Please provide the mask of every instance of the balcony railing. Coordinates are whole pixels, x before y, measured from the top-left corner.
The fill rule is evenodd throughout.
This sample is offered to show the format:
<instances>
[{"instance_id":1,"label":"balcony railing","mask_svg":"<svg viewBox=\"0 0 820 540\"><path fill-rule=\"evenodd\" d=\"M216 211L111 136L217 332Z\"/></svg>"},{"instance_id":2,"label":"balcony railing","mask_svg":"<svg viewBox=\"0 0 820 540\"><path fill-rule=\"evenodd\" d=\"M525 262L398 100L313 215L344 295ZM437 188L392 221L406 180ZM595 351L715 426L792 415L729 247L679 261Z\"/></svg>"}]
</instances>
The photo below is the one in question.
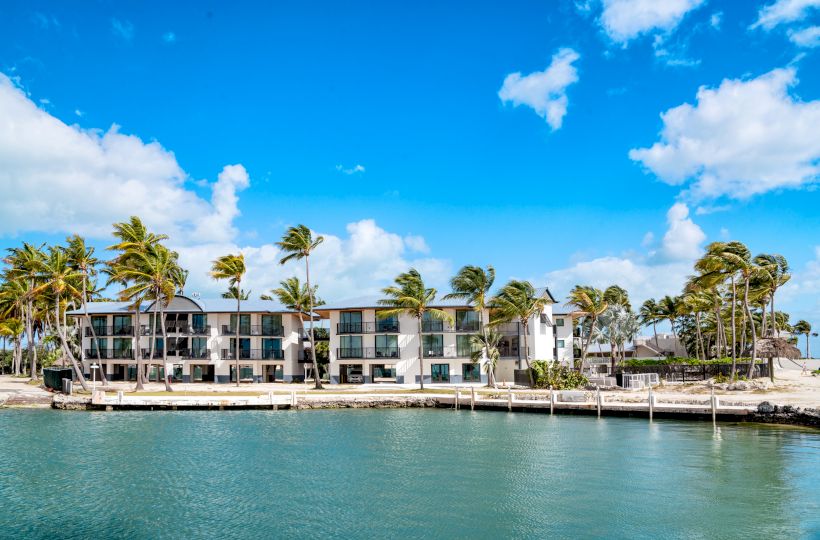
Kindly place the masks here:
<instances>
[{"instance_id":1,"label":"balcony railing","mask_svg":"<svg viewBox=\"0 0 820 540\"><path fill-rule=\"evenodd\" d=\"M165 326L166 332L168 334L203 335L210 335L211 331L211 325L206 325L171 324ZM150 325L141 325L140 330L141 335L146 336L150 336L152 333L152 329ZM162 332L161 328L156 328L156 336L161 336Z\"/></svg>"},{"instance_id":2,"label":"balcony railing","mask_svg":"<svg viewBox=\"0 0 820 540\"><path fill-rule=\"evenodd\" d=\"M478 321L464 321L458 322L454 325L447 324L443 321L431 320L431 321L422 321L422 333L451 333L455 332L460 333L474 333L480 331L481 327Z\"/></svg>"},{"instance_id":3,"label":"balcony railing","mask_svg":"<svg viewBox=\"0 0 820 540\"><path fill-rule=\"evenodd\" d=\"M466 354L460 355L456 347L450 346L443 346L441 347L432 347L423 349L423 356L426 358L469 358L469 351Z\"/></svg>"},{"instance_id":4,"label":"balcony railing","mask_svg":"<svg viewBox=\"0 0 820 540\"><path fill-rule=\"evenodd\" d=\"M343 323L337 323L337 334L359 334L382 333L399 333L400 329L399 322L391 320L385 320L381 321L365 322Z\"/></svg>"},{"instance_id":5,"label":"balcony railing","mask_svg":"<svg viewBox=\"0 0 820 540\"><path fill-rule=\"evenodd\" d=\"M379 358L398 359L400 356L400 349L396 346L384 346L380 347L367 347L337 348L337 359L375 359Z\"/></svg>"},{"instance_id":6,"label":"balcony railing","mask_svg":"<svg viewBox=\"0 0 820 540\"><path fill-rule=\"evenodd\" d=\"M133 326L93 326L94 332L98 337L103 336L129 336L133 335ZM92 331L92 327L85 327L85 337L93 337Z\"/></svg>"},{"instance_id":7,"label":"balcony railing","mask_svg":"<svg viewBox=\"0 0 820 540\"><path fill-rule=\"evenodd\" d=\"M85 359L133 359L133 354L132 350L122 350L100 349L98 355L98 350L95 348L85 350Z\"/></svg>"},{"instance_id":8,"label":"balcony railing","mask_svg":"<svg viewBox=\"0 0 820 540\"><path fill-rule=\"evenodd\" d=\"M494 330L503 335L521 335L522 329L520 323L516 322L512 322L508 323L503 323L492 326Z\"/></svg>"},{"instance_id":9,"label":"balcony railing","mask_svg":"<svg viewBox=\"0 0 820 540\"><path fill-rule=\"evenodd\" d=\"M246 336L261 336L284 337L284 328L280 326L254 325L239 325L239 334ZM229 325L221 325L221 335L231 336L232 335L236 335L236 327Z\"/></svg>"},{"instance_id":10,"label":"balcony railing","mask_svg":"<svg viewBox=\"0 0 820 540\"><path fill-rule=\"evenodd\" d=\"M210 360L211 356L211 349L199 348L192 349L180 349L176 351L176 356L188 359L203 359ZM171 354L170 350L168 354Z\"/></svg>"},{"instance_id":11,"label":"balcony railing","mask_svg":"<svg viewBox=\"0 0 820 540\"><path fill-rule=\"evenodd\" d=\"M279 360L284 359L284 351L282 350L245 349L240 349L239 354L239 360ZM236 360L236 351L233 349L221 349L221 358L224 360Z\"/></svg>"}]
</instances>

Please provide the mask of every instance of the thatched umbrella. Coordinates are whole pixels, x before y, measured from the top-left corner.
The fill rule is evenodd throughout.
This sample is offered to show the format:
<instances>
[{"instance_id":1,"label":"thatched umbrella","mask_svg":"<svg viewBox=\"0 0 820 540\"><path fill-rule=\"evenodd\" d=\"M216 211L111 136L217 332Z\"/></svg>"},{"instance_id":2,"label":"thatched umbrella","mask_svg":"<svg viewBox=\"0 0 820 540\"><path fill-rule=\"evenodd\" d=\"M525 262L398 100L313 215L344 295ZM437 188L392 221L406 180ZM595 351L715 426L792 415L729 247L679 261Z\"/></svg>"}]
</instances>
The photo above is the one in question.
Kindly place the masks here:
<instances>
[{"instance_id":1,"label":"thatched umbrella","mask_svg":"<svg viewBox=\"0 0 820 540\"><path fill-rule=\"evenodd\" d=\"M762 338L757 340L756 344L757 354L758 358L768 358L770 378L774 382L774 373L773 358L783 358L795 360L801 358L801 352L797 347L791 344L785 338ZM749 347L743 356L751 356L751 347Z\"/></svg>"}]
</instances>

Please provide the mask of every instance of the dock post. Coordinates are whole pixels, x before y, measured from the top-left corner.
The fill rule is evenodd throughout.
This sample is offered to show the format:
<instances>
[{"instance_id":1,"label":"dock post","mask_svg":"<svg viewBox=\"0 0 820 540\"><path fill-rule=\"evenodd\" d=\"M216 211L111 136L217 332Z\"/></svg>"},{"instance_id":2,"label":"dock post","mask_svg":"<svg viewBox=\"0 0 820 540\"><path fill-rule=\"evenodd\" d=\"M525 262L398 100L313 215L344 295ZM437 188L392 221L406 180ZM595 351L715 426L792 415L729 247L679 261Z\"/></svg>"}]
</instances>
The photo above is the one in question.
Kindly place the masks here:
<instances>
[{"instance_id":1,"label":"dock post","mask_svg":"<svg viewBox=\"0 0 820 540\"><path fill-rule=\"evenodd\" d=\"M716 395L715 397L714 391L714 387L712 387L711 392L711 399L710 397L712 416L713 426L716 426L716 412L718 404L718 399Z\"/></svg>"},{"instance_id":2,"label":"dock post","mask_svg":"<svg viewBox=\"0 0 820 540\"><path fill-rule=\"evenodd\" d=\"M550 406L550 413L552 416L554 409L554 403L555 401L554 396L554 392L552 386L550 386L550 392L549 396Z\"/></svg>"},{"instance_id":3,"label":"dock post","mask_svg":"<svg viewBox=\"0 0 820 540\"><path fill-rule=\"evenodd\" d=\"M297 392L293 391L291 393L291 405L294 409L295 408L297 404L297 400L296 393Z\"/></svg>"},{"instance_id":4,"label":"dock post","mask_svg":"<svg viewBox=\"0 0 820 540\"><path fill-rule=\"evenodd\" d=\"M475 406L475 386L471 387L471 399L470 403L471 407L471 410L474 410Z\"/></svg>"},{"instance_id":5,"label":"dock post","mask_svg":"<svg viewBox=\"0 0 820 540\"><path fill-rule=\"evenodd\" d=\"M273 409L275 408L274 401L273 393L271 392L268 393L269 400L270 406L271 404L271 409Z\"/></svg>"},{"instance_id":6,"label":"dock post","mask_svg":"<svg viewBox=\"0 0 820 540\"><path fill-rule=\"evenodd\" d=\"M512 411L512 407L513 395L511 389L512 388L508 388L508 412L510 412Z\"/></svg>"},{"instance_id":7,"label":"dock post","mask_svg":"<svg viewBox=\"0 0 820 540\"><path fill-rule=\"evenodd\" d=\"M654 406L654 398L651 385L650 383L649 390L648 400L649 404L649 420L651 421L653 420Z\"/></svg>"},{"instance_id":8,"label":"dock post","mask_svg":"<svg viewBox=\"0 0 820 540\"><path fill-rule=\"evenodd\" d=\"M455 391L454 410L458 410L459 407L460 389L459 387L456 387Z\"/></svg>"},{"instance_id":9,"label":"dock post","mask_svg":"<svg viewBox=\"0 0 820 540\"><path fill-rule=\"evenodd\" d=\"M123 391L118 391L117 394L118 404L122 405L123 397Z\"/></svg>"},{"instance_id":10,"label":"dock post","mask_svg":"<svg viewBox=\"0 0 820 540\"><path fill-rule=\"evenodd\" d=\"M601 414L602 396L601 398L600 388L596 388L597 414L597 415L600 419Z\"/></svg>"}]
</instances>

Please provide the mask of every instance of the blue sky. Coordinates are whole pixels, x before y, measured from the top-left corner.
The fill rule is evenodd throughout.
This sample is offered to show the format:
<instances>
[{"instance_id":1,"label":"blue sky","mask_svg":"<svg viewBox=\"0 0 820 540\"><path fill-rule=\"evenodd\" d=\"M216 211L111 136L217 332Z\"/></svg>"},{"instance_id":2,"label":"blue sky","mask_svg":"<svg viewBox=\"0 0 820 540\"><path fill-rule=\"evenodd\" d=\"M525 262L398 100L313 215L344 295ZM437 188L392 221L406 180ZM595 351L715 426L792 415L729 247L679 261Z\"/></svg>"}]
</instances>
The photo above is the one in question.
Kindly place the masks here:
<instances>
[{"instance_id":1,"label":"blue sky","mask_svg":"<svg viewBox=\"0 0 820 540\"><path fill-rule=\"evenodd\" d=\"M524 277L563 293L576 282L624 282L637 298L675 292L697 252L709 241L733 238L746 242L753 251L786 254L795 272L794 284L784 294L784 307L820 325L820 222L816 186L820 156L820 106L820 2L809 0L722 2L714 0L594 0L537 2L289 3L5 2L0 9L0 72L6 76L0 108L0 178L7 186L0 207L0 244L7 247L23 239L55 241L76 228L104 247L111 222L135 212L171 236L191 268L193 286L207 293L221 290L204 276L208 259L232 248L245 250L252 264L251 287L260 293L294 268L277 269L272 246L287 225L303 222L331 238L324 261L326 295L335 299L376 290L406 265L416 264L440 287L461 264L494 264L501 279ZM229 164L242 164L219 177Z\"/></svg>"}]
</instances>

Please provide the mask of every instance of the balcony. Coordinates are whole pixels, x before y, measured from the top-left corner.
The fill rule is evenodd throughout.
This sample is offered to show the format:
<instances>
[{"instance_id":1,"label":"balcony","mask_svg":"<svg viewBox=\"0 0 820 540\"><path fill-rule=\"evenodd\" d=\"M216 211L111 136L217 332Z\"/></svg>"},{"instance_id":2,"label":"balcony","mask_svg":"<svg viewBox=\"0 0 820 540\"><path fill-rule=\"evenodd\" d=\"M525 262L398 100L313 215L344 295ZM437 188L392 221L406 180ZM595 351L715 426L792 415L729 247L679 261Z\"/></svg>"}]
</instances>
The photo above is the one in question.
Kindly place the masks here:
<instances>
[{"instance_id":1,"label":"balcony","mask_svg":"<svg viewBox=\"0 0 820 540\"><path fill-rule=\"evenodd\" d=\"M443 321L431 320L431 321L422 321L422 333L475 333L481 331L481 326L478 321L464 321L458 322L454 325L447 324Z\"/></svg>"},{"instance_id":2,"label":"balcony","mask_svg":"<svg viewBox=\"0 0 820 540\"><path fill-rule=\"evenodd\" d=\"M169 355L175 354L177 356L186 359L197 359L210 360L211 356L211 349L199 348L193 349L179 349L175 351L169 351Z\"/></svg>"},{"instance_id":3,"label":"balcony","mask_svg":"<svg viewBox=\"0 0 820 540\"><path fill-rule=\"evenodd\" d=\"M396 359L400 358L400 349L396 346L385 346L383 347L369 347L337 348L337 359Z\"/></svg>"},{"instance_id":4,"label":"balcony","mask_svg":"<svg viewBox=\"0 0 820 540\"><path fill-rule=\"evenodd\" d=\"M280 326L254 325L244 325L240 324L239 329L239 334L242 336L256 336L279 337L284 337L284 328ZM221 325L221 335L230 336L236 336L236 327L228 325Z\"/></svg>"},{"instance_id":5,"label":"balcony","mask_svg":"<svg viewBox=\"0 0 820 540\"><path fill-rule=\"evenodd\" d=\"M468 350L466 353L460 354L463 351L458 351L456 347L450 346L440 346L423 349L423 354L424 358L469 358L470 354Z\"/></svg>"},{"instance_id":6,"label":"balcony","mask_svg":"<svg viewBox=\"0 0 820 540\"><path fill-rule=\"evenodd\" d=\"M502 335L519 335L522 333L522 329L520 323L516 322L511 322L507 323L501 323L493 326L492 328Z\"/></svg>"},{"instance_id":7,"label":"balcony","mask_svg":"<svg viewBox=\"0 0 820 540\"><path fill-rule=\"evenodd\" d=\"M399 321L387 320L382 321L347 323L337 323L337 334L361 334L384 333L400 333Z\"/></svg>"},{"instance_id":8,"label":"balcony","mask_svg":"<svg viewBox=\"0 0 820 540\"><path fill-rule=\"evenodd\" d=\"M133 326L128 326L94 326L93 329L97 336L97 337L106 336L133 336ZM92 327L85 327L85 337L93 337L92 331Z\"/></svg>"},{"instance_id":9,"label":"balcony","mask_svg":"<svg viewBox=\"0 0 820 540\"><path fill-rule=\"evenodd\" d=\"M239 349L239 360L280 360L284 359L284 351L282 350L245 349ZM236 360L236 353L235 349L221 349L221 358L224 360Z\"/></svg>"},{"instance_id":10,"label":"balcony","mask_svg":"<svg viewBox=\"0 0 820 540\"><path fill-rule=\"evenodd\" d=\"M97 348L85 349L85 358L98 360L107 359L133 359L132 350L129 349L125 350L120 350L100 349L98 354Z\"/></svg>"}]
</instances>

